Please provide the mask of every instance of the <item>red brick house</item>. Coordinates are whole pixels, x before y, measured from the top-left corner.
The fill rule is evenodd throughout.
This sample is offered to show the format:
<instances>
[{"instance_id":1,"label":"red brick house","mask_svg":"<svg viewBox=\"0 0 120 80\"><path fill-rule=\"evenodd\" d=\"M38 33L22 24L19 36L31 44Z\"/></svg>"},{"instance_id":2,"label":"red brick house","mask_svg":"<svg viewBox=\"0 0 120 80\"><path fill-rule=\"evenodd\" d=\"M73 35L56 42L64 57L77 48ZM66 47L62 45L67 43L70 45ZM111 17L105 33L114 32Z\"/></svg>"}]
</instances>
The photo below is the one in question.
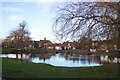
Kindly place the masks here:
<instances>
[{"instance_id":1,"label":"red brick house","mask_svg":"<svg viewBox=\"0 0 120 80\"><path fill-rule=\"evenodd\" d=\"M63 50L75 50L77 46L78 44L79 46L79 43L74 41L75 42L68 42L68 41L61 44L53 44L50 40L46 40L46 38L43 39L45 40L40 40L39 43L39 47L46 49L50 49Z\"/></svg>"},{"instance_id":2,"label":"red brick house","mask_svg":"<svg viewBox=\"0 0 120 80\"><path fill-rule=\"evenodd\" d=\"M43 39L45 40L40 40L39 42L39 46L42 48L46 49L50 49L63 50L75 50L78 44L78 42L73 41L75 42L67 42L69 41L62 43L64 44L53 44L50 40L46 40L46 38Z\"/></svg>"},{"instance_id":3,"label":"red brick house","mask_svg":"<svg viewBox=\"0 0 120 80\"><path fill-rule=\"evenodd\" d=\"M62 46L61 45L63 44L50 44L52 45L48 45L48 49L51 49L62 50Z\"/></svg>"},{"instance_id":4,"label":"red brick house","mask_svg":"<svg viewBox=\"0 0 120 80\"><path fill-rule=\"evenodd\" d=\"M67 42L69 41L65 42L62 44L52 44L48 45L48 49L52 49L61 50L75 50L78 44L77 42Z\"/></svg>"},{"instance_id":5,"label":"red brick house","mask_svg":"<svg viewBox=\"0 0 120 80\"><path fill-rule=\"evenodd\" d=\"M43 48L47 49L49 45L52 45L52 42L50 40L46 40L46 38L43 39L45 40L41 40L39 41L39 45L42 49Z\"/></svg>"}]
</instances>

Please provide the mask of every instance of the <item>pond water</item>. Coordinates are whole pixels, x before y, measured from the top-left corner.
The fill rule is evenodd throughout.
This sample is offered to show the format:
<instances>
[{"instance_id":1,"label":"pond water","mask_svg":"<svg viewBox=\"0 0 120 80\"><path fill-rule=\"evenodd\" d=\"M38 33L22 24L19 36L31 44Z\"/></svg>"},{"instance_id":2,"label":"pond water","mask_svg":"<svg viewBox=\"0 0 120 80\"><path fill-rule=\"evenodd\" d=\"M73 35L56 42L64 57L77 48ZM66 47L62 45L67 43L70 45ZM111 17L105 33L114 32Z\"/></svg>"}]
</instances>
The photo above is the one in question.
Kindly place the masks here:
<instances>
[{"instance_id":1,"label":"pond water","mask_svg":"<svg viewBox=\"0 0 120 80\"><path fill-rule=\"evenodd\" d=\"M103 56L87 55L73 54L57 53L56 54L50 53L46 53L42 54L0 54L0 58L15 58L22 59L26 61L29 61L35 63L42 63L49 64L53 66L64 67L86 67L97 66L101 66L106 63L116 63L120 62L120 58L114 57L112 57L112 58L106 55L107 56Z\"/></svg>"}]
</instances>

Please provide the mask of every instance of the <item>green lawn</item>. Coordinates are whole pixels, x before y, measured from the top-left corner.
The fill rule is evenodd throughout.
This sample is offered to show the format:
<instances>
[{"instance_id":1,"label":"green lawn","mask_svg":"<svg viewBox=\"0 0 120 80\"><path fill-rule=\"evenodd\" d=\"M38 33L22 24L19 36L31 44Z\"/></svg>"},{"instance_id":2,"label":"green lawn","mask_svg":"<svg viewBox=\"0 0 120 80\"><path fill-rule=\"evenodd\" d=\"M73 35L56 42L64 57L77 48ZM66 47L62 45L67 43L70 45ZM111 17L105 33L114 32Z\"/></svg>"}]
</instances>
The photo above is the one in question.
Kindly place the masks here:
<instances>
[{"instance_id":1,"label":"green lawn","mask_svg":"<svg viewBox=\"0 0 120 80\"><path fill-rule=\"evenodd\" d=\"M2 53L2 48L0 46L0 53Z\"/></svg>"},{"instance_id":2,"label":"green lawn","mask_svg":"<svg viewBox=\"0 0 120 80\"><path fill-rule=\"evenodd\" d=\"M55 67L45 64L37 64L21 60L17 59L2 59L2 67L3 77L6 78L117 78L118 76L118 68L117 64L107 64L103 66L99 67L95 67L83 68L71 68L59 67Z\"/></svg>"},{"instance_id":3,"label":"green lawn","mask_svg":"<svg viewBox=\"0 0 120 80\"><path fill-rule=\"evenodd\" d=\"M76 53L74 54L78 53L85 54L87 53L87 51L81 50L57 50L47 49L43 49L37 48L39 49L30 49L30 51L22 51L24 52L37 53L59 53L57 52L66 53ZM10 54L13 53L11 54L18 53L18 51L14 48L3 48L1 49L0 50L1 52L0 53L9 54Z\"/></svg>"},{"instance_id":4,"label":"green lawn","mask_svg":"<svg viewBox=\"0 0 120 80\"><path fill-rule=\"evenodd\" d=\"M94 54L99 56L100 55L117 55L118 53L118 51L104 52L106 51L99 51L94 53L85 51L86 50L58 50L44 49L30 49L30 51L23 51L24 54L24 52L35 53L58 53L56 52L64 53L68 53L81 54ZM10 54L13 53L11 54L18 53L20 52L15 50L17 49L13 48L3 48L1 49L0 47L0 53L6 54Z\"/></svg>"},{"instance_id":5,"label":"green lawn","mask_svg":"<svg viewBox=\"0 0 120 80\"><path fill-rule=\"evenodd\" d=\"M9 54L13 51L17 49L14 48L1 48L0 51L0 53Z\"/></svg>"}]
</instances>

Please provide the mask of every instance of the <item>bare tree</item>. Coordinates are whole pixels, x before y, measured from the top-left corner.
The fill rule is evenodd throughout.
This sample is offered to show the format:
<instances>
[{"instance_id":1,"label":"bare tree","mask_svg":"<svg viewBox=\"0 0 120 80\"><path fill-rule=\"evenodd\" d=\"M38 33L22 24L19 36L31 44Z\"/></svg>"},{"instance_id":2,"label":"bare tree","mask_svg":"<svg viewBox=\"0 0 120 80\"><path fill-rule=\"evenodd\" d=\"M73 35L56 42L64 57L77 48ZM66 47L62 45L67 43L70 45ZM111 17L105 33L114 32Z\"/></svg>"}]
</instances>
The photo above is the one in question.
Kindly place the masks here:
<instances>
[{"instance_id":1,"label":"bare tree","mask_svg":"<svg viewBox=\"0 0 120 80\"><path fill-rule=\"evenodd\" d=\"M8 35L8 37L2 41L2 46L5 47L12 47L11 43L12 45L11 40L11 39Z\"/></svg>"},{"instance_id":2,"label":"bare tree","mask_svg":"<svg viewBox=\"0 0 120 80\"><path fill-rule=\"evenodd\" d=\"M26 26L27 28L27 23L24 21L20 23L18 29L16 29L12 31L11 32L9 36L4 40L4 42L7 41L6 43L11 45L14 47L18 48L22 48L27 47L30 45L31 38L29 37L30 33L27 29ZM8 43L8 42L9 42L10 43Z\"/></svg>"},{"instance_id":3,"label":"bare tree","mask_svg":"<svg viewBox=\"0 0 120 80\"><path fill-rule=\"evenodd\" d=\"M66 39L69 35L71 38L72 39L78 39L83 38L83 36L88 38L88 40L94 39L95 40L100 40L107 39L105 40L113 39L117 41L119 37L118 37L120 33L120 21L118 13L119 15L120 13L120 3L118 2L67 2L69 3L65 3L61 6L57 6L57 11L58 15L55 18L55 20L53 26L53 30L57 36L63 39Z\"/></svg>"}]
</instances>

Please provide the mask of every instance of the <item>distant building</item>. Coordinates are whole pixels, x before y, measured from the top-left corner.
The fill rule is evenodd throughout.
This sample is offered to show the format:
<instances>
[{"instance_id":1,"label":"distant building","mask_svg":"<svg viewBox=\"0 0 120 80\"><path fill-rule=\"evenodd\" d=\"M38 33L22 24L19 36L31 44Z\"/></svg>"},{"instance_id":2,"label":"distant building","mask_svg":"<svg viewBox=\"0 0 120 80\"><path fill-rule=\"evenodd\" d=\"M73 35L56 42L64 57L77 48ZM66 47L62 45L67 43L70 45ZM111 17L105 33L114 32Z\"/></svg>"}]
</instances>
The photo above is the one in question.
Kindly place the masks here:
<instances>
[{"instance_id":1,"label":"distant building","mask_svg":"<svg viewBox=\"0 0 120 80\"><path fill-rule=\"evenodd\" d=\"M67 42L69 41L62 43L64 44L56 44L58 43L54 44L49 40L45 40L47 39L45 37L44 40L40 40L39 43L39 45L41 48L48 49L63 50L75 50L77 45L78 45L78 43L74 41L75 42Z\"/></svg>"},{"instance_id":2,"label":"distant building","mask_svg":"<svg viewBox=\"0 0 120 80\"><path fill-rule=\"evenodd\" d=\"M93 41L92 44L90 51L96 52L97 51L104 51L108 52L114 50L119 50L117 48L117 44L116 44L111 40L103 40L99 41Z\"/></svg>"},{"instance_id":3,"label":"distant building","mask_svg":"<svg viewBox=\"0 0 120 80\"><path fill-rule=\"evenodd\" d=\"M53 49L58 50L62 50L61 45L62 44L50 44L52 45L48 45L48 49Z\"/></svg>"},{"instance_id":4,"label":"distant building","mask_svg":"<svg viewBox=\"0 0 120 80\"><path fill-rule=\"evenodd\" d=\"M55 43L57 44L53 44L50 40L46 40L46 38L43 39L45 40L40 40L39 42L35 42L39 44L39 47L46 49L50 49L61 50L73 50L78 49L79 45L82 43L80 43L75 41L71 42L68 42L68 41L61 44L59 43L60 44ZM117 44L116 44L111 40L105 40L99 41L95 40L97 41L92 41L91 45L90 46L89 51L93 52L100 51L104 51L108 52L114 50L119 50L117 48ZM81 48L79 48L79 49L83 49ZM87 46L86 44L85 46Z\"/></svg>"},{"instance_id":5,"label":"distant building","mask_svg":"<svg viewBox=\"0 0 120 80\"><path fill-rule=\"evenodd\" d=\"M75 42L70 42L66 41L68 42L64 42L62 46L63 49L66 50L75 50L78 44L78 42L73 41Z\"/></svg>"},{"instance_id":6,"label":"distant building","mask_svg":"<svg viewBox=\"0 0 120 80\"><path fill-rule=\"evenodd\" d=\"M43 39L45 40L40 40L39 43L39 47L46 49L48 49L48 46L53 44L52 43L50 40L46 40L46 38Z\"/></svg>"},{"instance_id":7,"label":"distant building","mask_svg":"<svg viewBox=\"0 0 120 80\"><path fill-rule=\"evenodd\" d=\"M31 42L29 46L29 48L39 48L39 41L29 41Z\"/></svg>"},{"instance_id":8,"label":"distant building","mask_svg":"<svg viewBox=\"0 0 120 80\"><path fill-rule=\"evenodd\" d=\"M75 50L77 45L78 45L77 42L67 42L69 41L65 42L62 44L56 44L48 45L49 49L64 50Z\"/></svg>"}]
</instances>

